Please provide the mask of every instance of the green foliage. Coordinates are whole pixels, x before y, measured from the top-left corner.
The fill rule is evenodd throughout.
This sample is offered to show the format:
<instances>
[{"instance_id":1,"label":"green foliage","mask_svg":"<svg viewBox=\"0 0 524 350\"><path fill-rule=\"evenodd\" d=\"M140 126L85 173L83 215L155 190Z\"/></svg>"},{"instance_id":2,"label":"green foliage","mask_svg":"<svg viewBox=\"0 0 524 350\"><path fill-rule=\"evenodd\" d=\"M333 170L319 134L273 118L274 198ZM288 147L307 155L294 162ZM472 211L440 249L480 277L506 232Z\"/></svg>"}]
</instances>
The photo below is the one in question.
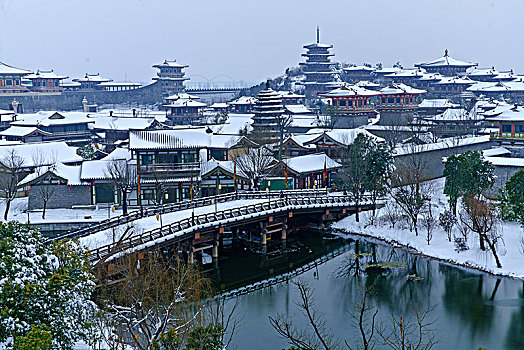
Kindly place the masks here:
<instances>
[{"instance_id":1,"label":"green foliage","mask_svg":"<svg viewBox=\"0 0 524 350\"><path fill-rule=\"evenodd\" d=\"M446 179L445 183L444 192L449 198L450 208L456 216L456 208L458 199L463 196L468 197L477 197L485 191L492 188L495 180L494 175L494 166L483 159L481 153L476 151L468 151L462 154L449 156L446 162L443 175Z\"/></svg>"},{"instance_id":2,"label":"green foliage","mask_svg":"<svg viewBox=\"0 0 524 350\"><path fill-rule=\"evenodd\" d=\"M222 341L223 329L220 324L210 324L204 327L195 327L190 333L186 345L187 349L194 350L218 350L222 349L224 345Z\"/></svg>"},{"instance_id":3,"label":"green foliage","mask_svg":"<svg viewBox=\"0 0 524 350\"><path fill-rule=\"evenodd\" d=\"M76 153L85 160L91 160L96 159L96 149L90 144L88 144L77 148Z\"/></svg>"},{"instance_id":4,"label":"green foliage","mask_svg":"<svg viewBox=\"0 0 524 350\"><path fill-rule=\"evenodd\" d=\"M0 223L0 343L9 339L28 338L32 329L31 337L42 335L43 329L37 328L46 325L45 331L52 335L53 346L64 349L71 349L75 341L85 337L87 324L93 318L96 307L90 300L94 285L93 277L89 271L89 263L85 257L85 251L79 248L76 242L58 243L52 246L45 245L44 239L37 229L16 222ZM29 338L23 341L27 343Z\"/></svg>"},{"instance_id":5,"label":"green foliage","mask_svg":"<svg viewBox=\"0 0 524 350\"><path fill-rule=\"evenodd\" d=\"M345 152L343 168L339 173L335 179L336 186L340 189L349 191L357 196L366 191L370 191L373 197L375 198L386 193L388 186L387 181L391 172L393 159L391 149L382 144L377 144L373 138L364 134L359 134Z\"/></svg>"},{"instance_id":6,"label":"green foliage","mask_svg":"<svg viewBox=\"0 0 524 350\"><path fill-rule=\"evenodd\" d=\"M502 216L504 220L515 220L519 222L524 229L524 170L520 170L512 176L505 186L501 193L500 201Z\"/></svg>"},{"instance_id":7,"label":"green foliage","mask_svg":"<svg viewBox=\"0 0 524 350\"><path fill-rule=\"evenodd\" d=\"M158 342L153 342L153 350L176 350L180 349L180 338L175 329L174 327L167 332L161 336Z\"/></svg>"},{"instance_id":8,"label":"green foliage","mask_svg":"<svg viewBox=\"0 0 524 350\"><path fill-rule=\"evenodd\" d=\"M39 326L32 326L32 328L25 337L21 336L17 337L14 343L13 350L46 350L51 349L52 345L52 336L45 326L37 327Z\"/></svg>"}]
</instances>

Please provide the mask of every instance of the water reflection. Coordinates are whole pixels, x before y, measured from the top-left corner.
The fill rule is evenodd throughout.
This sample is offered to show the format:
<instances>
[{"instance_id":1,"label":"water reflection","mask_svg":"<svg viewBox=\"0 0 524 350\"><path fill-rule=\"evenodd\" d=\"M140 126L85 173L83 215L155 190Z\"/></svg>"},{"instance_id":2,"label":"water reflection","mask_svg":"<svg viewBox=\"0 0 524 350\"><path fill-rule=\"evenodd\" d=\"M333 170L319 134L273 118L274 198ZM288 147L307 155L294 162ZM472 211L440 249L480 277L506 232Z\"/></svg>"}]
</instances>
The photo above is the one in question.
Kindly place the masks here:
<instances>
[{"instance_id":1,"label":"water reflection","mask_svg":"<svg viewBox=\"0 0 524 350\"><path fill-rule=\"evenodd\" d=\"M340 338L353 339L348 313L359 298L364 288L373 286L375 292L370 296L379 309L379 318L386 321L391 313L409 315L430 305L437 305L435 315L438 320L435 326L438 330L441 342L436 349L476 349L479 345L489 349L524 349L524 307L523 282L507 278L500 278L451 266L417 256L402 250L364 240L325 240L309 232L301 242L288 242L289 247L300 247L279 257L242 254L235 256L233 251L220 262L220 279L217 283L230 286L241 285L289 270L289 266L296 267L343 246L348 248L347 252L302 275L314 288L317 301L334 333ZM241 349L274 349L286 347L286 343L279 338L268 323L268 317L277 313L285 313L299 322L301 318L294 304L299 298L291 286L283 284L240 297L239 311L243 316L243 326L232 341ZM403 268L376 268L393 262Z\"/></svg>"}]
</instances>

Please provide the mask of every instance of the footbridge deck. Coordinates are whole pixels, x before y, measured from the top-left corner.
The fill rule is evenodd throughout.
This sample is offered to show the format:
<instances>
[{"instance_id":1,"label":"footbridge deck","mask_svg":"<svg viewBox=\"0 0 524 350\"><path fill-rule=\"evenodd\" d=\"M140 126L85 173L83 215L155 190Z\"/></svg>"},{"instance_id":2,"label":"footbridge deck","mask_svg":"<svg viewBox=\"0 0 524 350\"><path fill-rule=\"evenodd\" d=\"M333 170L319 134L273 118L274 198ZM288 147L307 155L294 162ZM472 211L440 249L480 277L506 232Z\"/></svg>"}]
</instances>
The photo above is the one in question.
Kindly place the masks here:
<instances>
[{"instance_id":1,"label":"footbridge deck","mask_svg":"<svg viewBox=\"0 0 524 350\"><path fill-rule=\"evenodd\" d=\"M134 251L141 251L165 247L183 243L190 247L190 252L217 247L220 235L227 228L260 224L265 243L265 234L282 233L284 238L287 230L287 220L306 215L308 219L318 217L325 221L335 220L360 210L371 210L374 205L369 196L364 196L357 202L347 195L321 193L317 191L313 193L277 193L277 199L268 194L267 201L246 205L240 205L242 201L238 200L240 206L214 212L188 217L154 229L124 237L117 242L107 243L90 250L89 260L93 263L100 261L109 261ZM251 198L263 198L264 193L250 193ZM212 253L215 257L215 249Z\"/></svg>"}]
</instances>

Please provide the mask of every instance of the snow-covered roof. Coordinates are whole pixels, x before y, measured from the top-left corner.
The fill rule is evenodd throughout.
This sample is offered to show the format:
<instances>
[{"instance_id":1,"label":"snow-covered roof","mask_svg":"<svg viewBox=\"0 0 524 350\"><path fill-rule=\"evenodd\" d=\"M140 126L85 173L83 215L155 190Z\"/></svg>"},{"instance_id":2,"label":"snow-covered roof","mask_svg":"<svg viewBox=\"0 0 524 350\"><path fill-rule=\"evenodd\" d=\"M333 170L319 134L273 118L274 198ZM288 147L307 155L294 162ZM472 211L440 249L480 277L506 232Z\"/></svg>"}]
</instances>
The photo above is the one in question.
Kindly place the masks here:
<instances>
[{"instance_id":1,"label":"snow-covered roof","mask_svg":"<svg viewBox=\"0 0 524 350\"><path fill-rule=\"evenodd\" d=\"M524 91L524 82L518 81L508 81L506 82L478 82L471 86L466 89L469 91L478 93L489 92L493 93L516 92L520 92Z\"/></svg>"},{"instance_id":2,"label":"snow-covered roof","mask_svg":"<svg viewBox=\"0 0 524 350\"><path fill-rule=\"evenodd\" d=\"M421 145L417 145L399 146L395 148L393 152L394 156L402 156L410 154L433 151L437 150L469 145L485 143L489 143L490 139L489 134L485 136L467 137L462 139L450 138L442 139L438 142L434 143Z\"/></svg>"},{"instance_id":3,"label":"snow-covered roof","mask_svg":"<svg viewBox=\"0 0 524 350\"><path fill-rule=\"evenodd\" d=\"M359 134L363 134L374 139L377 142L384 142L384 139L372 134L364 129L311 129L305 134L313 136L309 141L305 141L304 145L315 143L318 139L319 140L325 135L335 141L346 146L352 144L356 138Z\"/></svg>"},{"instance_id":4,"label":"snow-covered roof","mask_svg":"<svg viewBox=\"0 0 524 350\"><path fill-rule=\"evenodd\" d=\"M295 105L284 105L284 109L288 112L292 114L307 114L311 113L311 110L310 110L305 106L302 104L297 104Z\"/></svg>"},{"instance_id":5,"label":"snow-covered roof","mask_svg":"<svg viewBox=\"0 0 524 350\"><path fill-rule=\"evenodd\" d=\"M251 131L252 127L251 128L253 114L243 114L229 113L228 118L225 124L210 125L210 127L215 134L230 135L238 135L240 129L244 130L247 126L247 131Z\"/></svg>"},{"instance_id":6,"label":"snow-covered roof","mask_svg":"<svg viewBox=\"0 0 524 350\"><path fill-rule=\"evenodd\" d=\"M170 108L191 107L193 107L202 108L207 106L207 104L189 99L179 99L173 101L168 104L164 104L163 107Z\"/></svg>"},{"instance_id":7,"label":"snow-covered roof","mask_svg":"<svg viewBox=\"0 0 524 350\"><path fill-rule=\"evenodd\" d=\"M17 68L6 64L2 62L0 62L0 74L28 74L32 73L31 71Z\"/></svg>"},{"instance_id":8,"label":"snow-covered roof","mask_svg":"<svg viewBox=\"0 0 524 350\"><path fill-rule=\"evenodd\" d=\"M496 157L485 157L485 160L489 162L495 166L502 166L515 167L524 168L524 158L518 158L500 157L494 156Z\"/></svg>"},{"instance_id":9,"label":"snow-covered roof","mask_svg":"<svg viewBox=\"0 0 524 350\"><path fill-rule=\"evenodd\" d=\"M57 125L70 124L93 123L94 121L88 117L88 113L82 112L68 112L46 111L42 111L32 114L19 114L16 121L12 122L11 125L22 126L46 126Z\"/></svg>"},{"instance_id":10,"label":"snow-covered roof","mask_svg":"<svg viewBox=\"0 0 524 350\"><path fill-rule=\"evenodd\" d=\"M467 74L467 76L475 77L480 76L495 76L500 73L493 67L489 68L481 68L475 67L472 71Z\"/></svg>"},{"instance_id":11,"label":"snow-covered roof","mask_svg":"<svg viewBox=\"0 0 524 350\"><path fill-rule=\"evenodd\" d=\"M139 87L143 84L139 83L131 82L115 82L110 81L106 82L103 82L98 85L98 86L103 87Z\"/></svg>"},{"instance_id":12,"label":"snow-covered roof","mask_svg":"<svg viewBox=\"0 0 524 350\"><path fill-rule=\"evenodd\" d=\"M375 69L373 72L373 73L382 75L389 74L400 71L401 69L402 68L392 67L386 67L379 69Z\"/></svg>"},{"instance_id":13,"label":"snow-covered roof","mask_svg":"<svg viewBox=\"0 0 524 350\"><path fill-rule=\"evenodd\" d=\"M45 142L43 143L24 143L12 145L5 145L0 143L0 162L14 149L18 155L24 159L24 167L34 167L40 165L41 162L50 164L59 161L66 164L82 161L82 158L76 154L76 148L68 146L65 142Z\"/></svg>"},{"instance_id":14,"label":"snow-covered roof","mask_svg":"<svg viewBox=\"0 0 524 350\"><path fill-rule=\"evenodd\" d=\"M304 45L304 48L309 49L318 48L325 49L329 49L333 47L333 46L329 44L325 44L317 42L316 43L312 43L310 44Z\"/></svg>"},{"instance_id":15,"label":"snow-covered roof","mask_svg":"<svg viewBox=\"0 0 524 350\"><path fill-rule=\"evenodd\" d=\"M257 100L255 97L249 96L240 96L240 97L228 103L231 105L238 105L255 104Z\"/></svg>"},{"instance_id":16,"label":"snow-covered roof","mask_svg":"<svg viewBox=\"0 0 524 350\"><path fill-rule=\"evenodd\" d=\"M427 72L422 68L413 68L409 69L402 69L386 75L385 76L389 78L402 78L417 77L421 77Z\"/></svg>"},{"instance_id":17,"label":"snow-covered roof","mask_svg":"<svg viewBox=\"0 0 524 350\"><path fill-rule=\"evenodd\" d=\"M483 115L485 115L487 120L490 121L496 121L519 122L524 122L524 108L519 106L514 106L510 108L508 108L497 115L495 116L490 116L487 112Z\"/></svg>"},{"instance_id":18,"label":"snow-covered roof","mask_svg":"<svg viewBox=\"0 0 524 350\"><path fill-rule=\"evenodd\" d=\"M488 150L483 150L482 153L484 157L492 157L506 155L510 155L511 153L510 151L503 147L495 147L497 148L486 149Z\"/></svg>"},{"instance_id":19,"label":"snow-covered roof","mask_svg":"<svg viewBox=\"0 0 524 350\"><path fill-rule=\"evenodd\" d=\"M326 93L320 93L319 96L326 97L343 97L364 96L375 96L380 94L377 91L371 90L361 87L354 85L345 85L339 88L338 88Z\"/></svg>"},{"instance_id":20,"label":"snow-covered roof","mask_svg":"<svg viewBox=\"0 0 524 350\"><path fill-rule=\"evenodd\" d=\"M37 70L37 72L36 73L25 76L23 77L26 79L66 79L69 77L56 74L53 70Z\"/></svg>"},{"instance_id":21,"label":"snow-covered roof","mask_svg":"<svg viewBox=\"0 0 524 350\"><path fill-rule=\"evenodd\" d=\"M200 97L196 95L192 95L187 93L176 93L165 98L165 100L171 101L172 100L186 99L190 99L195 100L200 99Z\"/></svg>"},{"instance_id":22,"label":"snow-covered roof","mask_svg":"<svg viewBox=\"0 0 524 350\"><path fill-rule=\"evenodd\" d=\"M358 66L352 66L344 67L343 70L346 71L367 71L369 72L374 71L374 68L362 65Z\"/></svg>"},{"instance_id":23,"label":"snow-covered roof","mask_svg":"<svg viewBox=\"0 0 524 350\"><path fill-rule=\"evenodd\" d=\"M425 99L419 104L419 108L449 108L458 107L458 105L456 104L450 103L452 102L448 99Z\"/></svg>"},{"instance_id":24,"label":"snow-covered roof","mask_svg":"<svg viewBox=\"0 0 524 350\"><path fill-rule=\"evenodd\" d=\"M449 56L447 49L444 56L431 61L418 64L414 65L417 67L443 67L447 66L460 67L470 67L479 65L476 63L472 63L458 60Z\"/></svg>"},{"instance_id":25,"label":"snow-covered roof","mask_svg":"<svg viewBox=\"0 0 524 350\"><path fill-rule=\"evenodd\" d=\"M121 148L117 148L103 158L101 159L106 161L111 160L130 160L132 157L131 153L129 149Z\"/></svg>"},{"instance_id":26,"label":"snow-covered roof","mask_svg":"<svg viewBox=\"0 0 524 350\"><path fill-rule=\"evenodd\" d=\"M209 107L212 108L228 108L228 104L226 103L214 103Z\"/></svg>"},{"instance_id":27,"label":"snow-covered roof","mask_svg":"<svg viewBox=\"0 0 524 350\"><path fill-rule=\"evenodd\" d=\"M9 128L5 130L0 132L0 136L14 136L23 137L28 135L38 130L39 131L44 134L50 134L41 130L40 130L36 127L13 126L9 127Z\"/></svg>"},{"instance_id":28,"label":"snow-covered roof","mask_svg":"<svg viewBox=\"0 0 524 350\"><path fill-rule=\"evenodd\" d=\"M67 181L67 185L81 185L82 183L80 176L81 169L81 165L73 166L67 166L60 162L50 166L46 166L44 170L38 173L37 172L29 174L29 175L19 182L18 186L22 186L31 182L39 178L40 176L50 172L56 176Z\"/></svg>"},{"instance_id":29,"label":"snow-covered roof","mask_svg":"<svg viewBox=\"0 0 524 350\"><path fill-rule=\"evenodd\" d=\"M475 118L463 108L448 108L442 113L435 116L430 116L423 118L425 119L435 121L450 121L448 122L457 121L478 120L485 119L481 116L478 116Z\"/></svg>"},{"instance_id":30,"label":"snow-covered roof","mask_svg":"<svg viewBox=\"0 0 524 350\"><path fill-rule=\"evenodd\" d=\"M426 92L427 91L421 89L417 89L402 83L396 83L392 82L391 84L379 90L381 94L385 95L404 94L425 94Z\"/></svg>"},{"instance_id":31,"label":"snow-covered roof","mask_svg":"<svg viewBox=\"0 0 524 350\"><path fill-rule=\"evenodd\" d=\"M185 129L162 130L130 131L130 149L165 149L188 148L228 148L236 144L245 137L237 135L217 135L206 132L206 128L189 128Z\"/></svg>"},{"instance_id":32,"label":"snow-covered roof","mask_svg":"<svg viewBox=\"0 0 524 350\"><path fill-rule=\"evenodd\" d=\"M464 78L460 77L443 77L435 84L445 84L464 85L472 85L476 82L467 77Z\"/></svg>"},{"instance_id":33,"label":"snow-covered roof","mask_svg":"<svg viewBox=\"0 0 524 350\"><path fill-rule=\"evenodd\" d=\"M81 171L80 176L82 180L106 179L110 179L112 177L108 173L108 167L111 163L110 160L90 160L88 161L84 161L81 166Z\"/></svg>"},{"instance_id":34,"label":"snow-covered roof","mask_svg":"<svg viewBox=\"0 0 524 350\"><path fill-rule=\"evenodd\" d=\"M303 173L320 172L324 170L324 165L326 165L326 169L329 170L337 169L341 167L341 164L333 160L323 153L319 153L317 154L311 154L300 156L295 157L282 160L283 163L286 164L287 168L297 173Z\"/></svg>"},{"instance_id":35,"label":"snow-covered roof","mask_svg":"<svg viewBox=\"0 0 524 350\"><path fill-rule=\"evenodd\" d=\"M189 66L187 65L178 63L176 60L164 60L164 62L160 64L156 64L152 66L155 68L165 68L169 67L180 68L185 68Z\"/></svg>"},{"instance_id":36,"label":"snow-covered roof","mask_svg":"<svg viewBox=\"0 0 524 350\"><path fill-rule=\"evenodd\" d=\"M380 84L369 81L360 81L355 84L356 86L368 89L375 89L381 86L380 85Z\"/></svg>"},{"instance_id":37,"label":"snow-covered roof","mask_svg":"<svg viewBox=\"0 0 524 350\"><path fill-rule=\"evenodd\" d=\"M298 94L291 91L277 91L278 94L280 94L283 100L288 99L300 99L305 97L305 95Z\"/></svg>"},{"instance_id":38,"label":"snow-covered roof","mask_svg":"<svg viewBox=\"0 0 524 350\"><path fill-rule=\"evenodd\" d=\"M221 168L224 170L233 174L235 173L235 167L233 161L220 161L212 159L210 161L202 163L201 168L200 174L202 177L211 172L217 168ZM241 177L248 178L246 174L237 166L236 175Z\"/></svg>"},{"instance_id":39,"label":"snow-covered roof","mask_svg":"<svg viewBox=\"0 0 524 350\"><path fill-rule=\"evenodd\" d=\"M104 78L100 76L100 73L94 74L89 74L87 72L83 78L79 78L73 79L73 81L78 82L92 82L99 83L113 81L110 79Z\"/></svg>"},{"instance_id":40,"label":"snow-covered roof","mask_svg":"<svg viewBox=\"0 0 524 350\"><path fill-rule=\"evenodd\" d=\"M150 126L154 122L155 118L124 117L112 116L97 114L93 116L89 116L89 119L93 121L93 128L100 130L115 130L144 129Z\"/></svg>"}]
</instances>

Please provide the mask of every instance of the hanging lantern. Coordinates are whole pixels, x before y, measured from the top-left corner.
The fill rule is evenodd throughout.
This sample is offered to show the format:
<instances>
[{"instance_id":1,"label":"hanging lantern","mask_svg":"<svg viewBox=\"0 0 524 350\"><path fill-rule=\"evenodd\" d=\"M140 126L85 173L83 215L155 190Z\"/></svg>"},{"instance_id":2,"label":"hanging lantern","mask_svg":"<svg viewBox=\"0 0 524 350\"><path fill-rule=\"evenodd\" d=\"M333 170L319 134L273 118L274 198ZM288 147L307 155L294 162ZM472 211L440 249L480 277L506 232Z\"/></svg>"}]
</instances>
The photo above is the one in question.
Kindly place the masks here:
<instances>
[{"instance_id":1,"label":"hanging lantern","mask_svg":"<svg viewBox=\"0 0 524 350\"><path fill-rule=\"evenodd\" d=\"M31 190L31 186L28 186L28 190Z\"/></svg>"},{"instance_id":2,"label":"hanging lantern","mask_svg":"<svg viewBox=\"0 0 524 350\"><path fill-rule=\"evenodd\" d=\"M69 185L68 188L69 191L71 191L71 185Z\"/></svg>"},{"instance_id":3,"label":"hanging lantern","mask_svg":"<svg viewBox=\"0 0 524 350\"><path fill-rule=\"evenodd\" d=\"M90 185L88 188L90 192L92 187Z\"/></svg>"},{"instance_id":4,"label":"hanging lantern","mask_svg":"<svg viewBox=\"0 0 524 350\"><path fill-rule=\"evenodd\" d=\"M59 186L61 183L61 181L59 179L57 183Z\"/></svg>"}]
</instances>

